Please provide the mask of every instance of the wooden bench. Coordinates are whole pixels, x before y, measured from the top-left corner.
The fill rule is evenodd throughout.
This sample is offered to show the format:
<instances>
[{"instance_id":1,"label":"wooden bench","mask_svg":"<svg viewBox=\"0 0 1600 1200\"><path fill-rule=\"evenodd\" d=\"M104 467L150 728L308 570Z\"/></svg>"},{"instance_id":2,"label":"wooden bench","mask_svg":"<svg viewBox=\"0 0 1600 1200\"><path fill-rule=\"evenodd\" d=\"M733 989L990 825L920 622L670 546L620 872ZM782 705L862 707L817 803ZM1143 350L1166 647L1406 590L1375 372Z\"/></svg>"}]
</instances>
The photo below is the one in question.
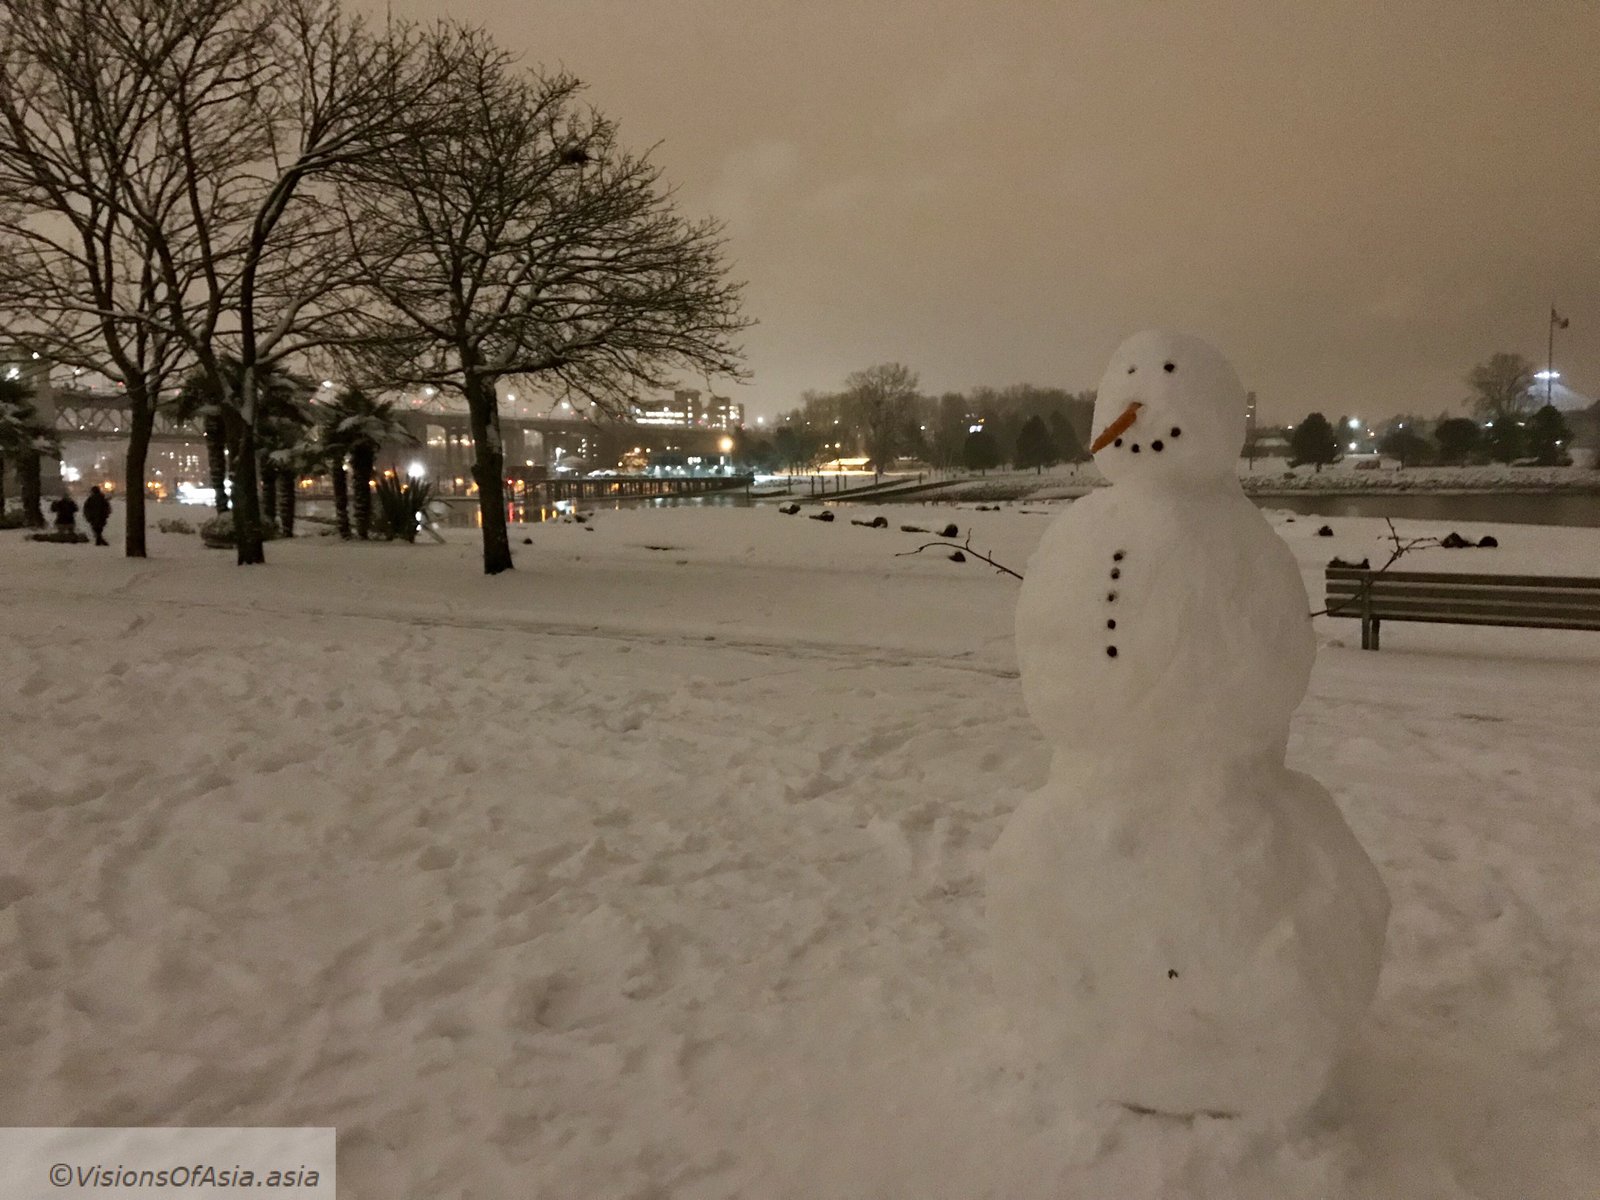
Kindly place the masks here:
<instances>
[{"instance_id":1,"label":"wooden bench","mask_svg":"<svg viewBox=\"0 0 1600 1200\"><path fill-rule=\"evenodd\" d=\"M1380 622L1388 620L1600 631L1600 578L1377 571L1359 567L1329 566L1326 570L1326 615L1362 620L1362 649L1379 650Z\"/></svg>"}]
</instances>

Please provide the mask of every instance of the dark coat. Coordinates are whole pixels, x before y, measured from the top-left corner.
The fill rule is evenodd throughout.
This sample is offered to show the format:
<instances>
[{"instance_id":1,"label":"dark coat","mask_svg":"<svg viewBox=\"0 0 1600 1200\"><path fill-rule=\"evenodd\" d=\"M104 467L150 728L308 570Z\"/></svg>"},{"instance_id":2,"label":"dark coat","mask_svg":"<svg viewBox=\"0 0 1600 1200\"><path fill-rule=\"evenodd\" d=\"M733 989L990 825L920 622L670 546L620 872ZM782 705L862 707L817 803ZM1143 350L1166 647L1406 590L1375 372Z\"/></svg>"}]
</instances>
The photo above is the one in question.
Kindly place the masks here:
<instances>
[{"instance_id":1,"label":"dark coat","mask_svg":"<svg viewBox=\"0 0 1600 1200\"><path fill-rule=\"evenodd\" d=\"M102 529L108 520L111 510L111 503L96 487L83 502L82 510L85 519L92 529Z\"/></svg>"},{"instance_id":2,"label":"dark coat","mask_svg":"<svg viewBox=\"0 0 1600 1200\"><path fill-rule=\"evenodd\" d=\"M70 527L75 524L75 518L79 508L78 504L69 496L64 495L51 504L51 510L55 515L55 522L56 526Z\"/></svg>"}]
</instances>

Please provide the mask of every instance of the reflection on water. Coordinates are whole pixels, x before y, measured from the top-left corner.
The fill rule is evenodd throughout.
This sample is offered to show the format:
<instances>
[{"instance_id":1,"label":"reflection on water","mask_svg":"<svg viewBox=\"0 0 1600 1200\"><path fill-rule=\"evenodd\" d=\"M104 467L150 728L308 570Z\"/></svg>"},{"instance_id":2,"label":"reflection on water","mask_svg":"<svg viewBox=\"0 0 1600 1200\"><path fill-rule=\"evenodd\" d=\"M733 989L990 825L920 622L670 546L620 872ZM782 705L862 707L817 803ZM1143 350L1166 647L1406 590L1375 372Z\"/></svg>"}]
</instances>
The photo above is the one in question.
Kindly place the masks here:
<instances>
[{"instance_id":1,"label":"reflection on water","mask_svg":"<svg viewBox=\"0 0 1600 1200\"><path fill-rule=\"evenodd\" d=\"M1566 493L1538 494L1479 493L1461 494L1344 495L1311 493L1252 497L1259 507L1327 518L1387 517L1468 524L1526 524L1600 527L1600 493ZM587 513L651 507L727 508L751 506L758 498L739 492L686 496L623 498L587 498L577 503L576 511ZM575 510L572 502L543 505L512 502L508 507L508 519L515 524L534 524L561 518ZM475 500L450 500L439 523L454 528L477 528L482 524Z\"/></svg>"},{"instance_id":2,"label":"reflection on water","mask_svg":"<svg viewBox=\"0 0 1600 1200\"><path fill-rule=\"evenodd\" d=\"M741 492L723 492L701 495L614 498L610 497L585 498L579 502L561 501L548 505L512 501L507 506L508 521L513 524L537 524L569 516L574 512L588 513L652 507L659 508L749 507L755 499ZM447 512L436 519L438 524L452 528L481 528L481 516L476 500L453 500L444 501Z\"/></svg>"},{"instance_id":3,"label":"reflection on water","mask_svg":"<svg viewBox=\"0 0 1600 1200\"><path fill-rule=\"evenodd\" d=\"M1515 494L1504 493L1368 495L1308 494L1252 497L1259 507L1330 518L1386 517L1447 522L1494 524L1498 523L1600 527L1600 494L1569 493Z\"/></svg>"}]
</instances>

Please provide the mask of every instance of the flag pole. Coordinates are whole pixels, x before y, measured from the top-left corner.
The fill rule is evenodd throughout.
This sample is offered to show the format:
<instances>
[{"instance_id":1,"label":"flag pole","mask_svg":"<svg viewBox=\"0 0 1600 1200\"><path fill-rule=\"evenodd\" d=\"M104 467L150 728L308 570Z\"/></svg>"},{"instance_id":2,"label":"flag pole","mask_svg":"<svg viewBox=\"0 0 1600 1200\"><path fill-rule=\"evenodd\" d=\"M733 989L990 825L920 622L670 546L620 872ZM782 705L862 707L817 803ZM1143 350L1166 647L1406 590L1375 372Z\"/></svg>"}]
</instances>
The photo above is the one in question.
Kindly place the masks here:
<instances>
[{"instance_id":1,"label":"flag pole","mask_svg":"<svg viewBox=\"0 0 1600 1200\"><path fill-rule=\"evenodd\" d=\"M1551 404L1553 377L1553 343L1557 320L1557 312L1552 302L1550 310L1547 353L1546 388L1547 393L1546 400L1547 407Z\"/></svg>"}]
</instances>

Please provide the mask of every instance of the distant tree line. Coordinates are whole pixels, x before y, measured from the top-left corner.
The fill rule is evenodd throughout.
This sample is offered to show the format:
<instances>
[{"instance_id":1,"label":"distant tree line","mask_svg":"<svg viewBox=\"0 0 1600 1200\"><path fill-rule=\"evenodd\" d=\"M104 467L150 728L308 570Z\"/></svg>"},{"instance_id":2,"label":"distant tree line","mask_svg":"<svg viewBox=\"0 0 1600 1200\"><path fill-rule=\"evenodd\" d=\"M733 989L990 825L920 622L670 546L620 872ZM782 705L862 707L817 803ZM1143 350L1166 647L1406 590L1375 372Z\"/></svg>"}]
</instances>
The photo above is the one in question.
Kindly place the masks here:
<instances>
[{"instance_id":1,"label":"distant tree line","mask_svg":"<svg viewBox=\"0 0 1600 1200\"><path fill-rule=\"evenodd\" d=\"M1376 445L1378 452L1399 462L1401 467L1430 464L1455 465L1526 461L1545 466L1570 465L1573 431L1563 413L1551 404L1541 404L1531 362L1516 354L1498 353L1474 367L1467 377L1470 393L1465 402L1474 417L1442 415L1432 420L1414 415L1393 418L1380 433ZM1289 432L1290 465L1328 465L1342 458L1344 418L1333 424L1320 412L1312 412Z\"/></svg>"},{"instance_id":2,"label":"distant tree line","mask_svg":"<svg viewBox=\"0 0 1600 1200\"><path fill-rule=\"evenodd\" d=\"M892 468L898 460L909 459L943 469L987 470L1008 464L1019 469L1041 469L1059 464L1087 461L1086 445L1093 414L1094 393L1021 384L999 389L988 387L930 396L919 390L917 373L902 364L888 362L852 373L838 392L805 392L798 407L781 415L769 437L746 436L741 450L746 460L778 470L803 471L838 458L865 457L876 473Z\"/></svg>"}]
</instances>

